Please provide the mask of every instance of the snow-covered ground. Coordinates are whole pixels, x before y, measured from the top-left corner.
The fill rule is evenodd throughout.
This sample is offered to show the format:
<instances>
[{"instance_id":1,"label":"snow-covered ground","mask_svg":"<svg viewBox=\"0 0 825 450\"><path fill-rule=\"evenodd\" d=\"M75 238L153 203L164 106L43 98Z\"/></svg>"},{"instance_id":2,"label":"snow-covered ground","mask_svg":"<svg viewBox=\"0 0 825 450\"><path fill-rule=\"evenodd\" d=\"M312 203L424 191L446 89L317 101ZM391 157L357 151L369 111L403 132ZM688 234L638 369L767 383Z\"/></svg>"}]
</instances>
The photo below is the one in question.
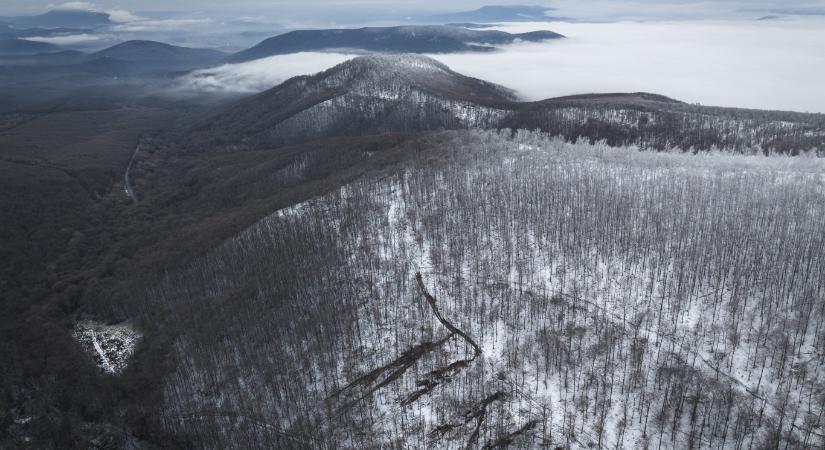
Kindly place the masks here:
<instances>
[{"instance_id":1,"label":"snow-covered ground","mask_svg":"<svg viewBox=\"0 0 825 450\"><path fill-rule=\"evenodd\" d=\"M129 324L107 325L91 321L83 321L76 325L73 335L83 348L87 352L93 357L97 365L106 373L115 375L120 373L126 368L138 342L142 337L141 333Z\"/></svg>"},{"instance_id":2,"label":"snow-covered ground","mask_svg":"<svg viewBox=\"0 0 825 450\"><path fill-rule=\"evenodd\" d=\"M338 447L466 448L477 424L466 415L498 391L504 395L489 404L476 437L479 448L532 425L512 442L518 448L565 446L572 448L758 448L778 436L793 449L822 446L823 345L825 337L821 323L825 260L815 249L824 243L823 161L814 159L716 154L663 154L568 143L533 133L452 133L447 164L407 168L393 177L360 180L319 198L277 212L230 240L191 269L191 276L207 284L203 295L180 290L184 279L173 281L160 297L192 296L193 311L224 307L221 299L245 305L210 344L183 335L178 343L179 370L168 379L169 427L191 430L193 416L205 427L219 427L220 445L232 445L235 430L254 421L303 441L321 439ZM413 280L419 272L443 315L478 343L482 353L413 403L402 402L436 371L473 355L470 346L439 323ZM392 377L395 363L418 344L444 341ZM258 427L257 442L266 442L264 428ZM245 298L234 293L256 286ZM352 405L340 400L364 395Z\"/></svg>"}]
</instances>

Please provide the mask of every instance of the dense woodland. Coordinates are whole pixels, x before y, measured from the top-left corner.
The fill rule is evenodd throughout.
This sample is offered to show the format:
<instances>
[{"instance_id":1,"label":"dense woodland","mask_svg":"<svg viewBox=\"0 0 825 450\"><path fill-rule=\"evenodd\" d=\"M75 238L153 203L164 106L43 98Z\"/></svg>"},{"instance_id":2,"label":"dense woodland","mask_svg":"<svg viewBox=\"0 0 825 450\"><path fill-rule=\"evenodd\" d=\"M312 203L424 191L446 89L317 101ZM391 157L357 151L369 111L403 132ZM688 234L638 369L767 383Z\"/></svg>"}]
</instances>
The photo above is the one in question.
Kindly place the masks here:
<instances>
[{"instance_id":1,"label":"dense woodland","mask_svg":"<svg viewBox=\"0 0 825 450\"><path fill-rule=\"evenodd\" d=\"M679 149L686 151L702 151L721 149L742 153L784 153L793 154L822 148L825 141L825 116L818 115L708 107L677 102L668 99L648 100L649 94L637 94L629 96L606 97L600 101L592 102L585 98L542 102L527 105L503 122L507 126L526 129L540 129L553 135L562 135L569 139L585 137L592 142L603 140L610 145L632 145L660 150Z\"/></svg>"},{"instance_id":2,"label":"dense woodland","mask_svg":"<svg viewBox=\"0 0 825 450\"><path fill-rule=\"evenodd\" d=\"M413 161L396 174L359 180L329 194L276 212L177 273L171 273L145 291L146 304L176 317L182 333L174 340L174 370L165 381L163 421L170 429L209 448L246 448L263 446L373 448L559 447L642 448L817 448L823 445L825 302L822 160L809 157L736 156L726 153L687 155L563 142L537 133L462 132L449 134L443 145L444 162ZM298 161L281 175L300 178L307 166Z\"/></svg>"}]
</instances>

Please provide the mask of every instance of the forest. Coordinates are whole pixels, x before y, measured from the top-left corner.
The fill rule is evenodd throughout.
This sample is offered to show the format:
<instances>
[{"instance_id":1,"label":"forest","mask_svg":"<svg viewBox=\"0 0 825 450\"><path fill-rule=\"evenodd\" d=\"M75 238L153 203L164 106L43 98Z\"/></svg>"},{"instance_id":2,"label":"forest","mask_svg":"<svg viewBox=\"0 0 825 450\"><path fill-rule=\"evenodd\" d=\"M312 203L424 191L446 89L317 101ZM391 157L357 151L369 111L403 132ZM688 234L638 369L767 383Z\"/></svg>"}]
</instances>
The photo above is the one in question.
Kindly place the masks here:
<instances>
[{"instance_id":1,"label":"forest","mask_svg":"<svg viewBox=\"0 0 825 450\"><path fill-rule=\"evenodd\" d=\"M824 446L825 367L825 248L825 166L815 156L745 155L717 151L698 154L642 151L635 147L609 147L603 143L571 143L541 132L453 131L425 136L428 152L406 158L393 170L359 178L328 193L277 211L178 270L168 272L142 292L144 307L176 323L171 369L164 382L160 421L167 430L206 448L533 448L814 449ZM297 180L310 175L313 162L298 157L277 175ZM407 143L411 153L425 144Z\"/></svg>"},{"instance_id":2,"label":"forest","mask_svg":"<svg viewBox=\"0 0 825 450\"><path fill-rule=\"evenodd\" d=\"M691 105L659 95L644 93L618 94L598 94L550 99L537 102L523 102L508 88L459 74L432 58L414 55L371 55L356 58L314 75L295 77L269 90L228 105L200 118L179 133L176 146L188 152L262 150L334 136L360 136L392 132L410 133L445 130L483 129L538 130L573 141L584 138L592 142L602 141L611 146L634 146L664 151L678 149L687 152L725 150L740 153L797 153L821 150L825 144L825 115Z\"/></svg>"},{"instance_id":3,"label":"forest","mask_svg":"<svg viewBox=\"0 0 825 450\"><path fill-rule=\"evenodd\" d=\"M0 449L248 449L252 448L363 449L819 449L825 447L825 300L825 199L825 115L708 107L643 93L586 95L523 103L507 88L459 74L427 57L374 55L356 58L316 75L295 77L261 94L240 98L159 99L91 86L34 109L5 105L15 112L0 117L0 307Z\"/></svg>"}]
</instances>

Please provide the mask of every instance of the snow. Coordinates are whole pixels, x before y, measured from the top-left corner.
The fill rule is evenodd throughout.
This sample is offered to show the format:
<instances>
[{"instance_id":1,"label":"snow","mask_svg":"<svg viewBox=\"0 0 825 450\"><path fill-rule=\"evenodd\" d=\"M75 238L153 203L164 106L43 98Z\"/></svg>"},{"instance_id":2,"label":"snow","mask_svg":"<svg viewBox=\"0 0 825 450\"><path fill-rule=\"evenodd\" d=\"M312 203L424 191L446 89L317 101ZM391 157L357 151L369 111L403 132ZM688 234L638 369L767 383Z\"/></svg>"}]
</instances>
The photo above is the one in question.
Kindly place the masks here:
<instances>
[{"instance_id":1,"label":"snow","mask_svg":"<svg viewBox=\"0 0 825 450\"><path fill-rule=\"evenodd\" d=\"M14 419L14 423L20 425L25 425L31 422L32 418L31 416L22 416Z\"/></svg>"},{"instance_id":2,"label":"snow","mask_svg":"<svg viewBox=\"0 0 825 450\"><path fill-rule=\"evenodd\" d=\"M142 339L142 334L129 324L107 325L91 321L84 321L76 325L73 335L78 342L94 359L97 365L106 373L114 375L120 374L127 366L137 344Z\"/></svg>"},{"instance_id":3,"label":"snow","mask_svg":"<svg viewBox=\"0 0 825 450\"><path fill-rule=\"evenodd\" d=\"M357 404L351 416L363 421L370 445L391 447L402 435L409 448L456 448L463 445L462 437L433 442L428 434L438 425L459 421L463 410L498 389L507 392L508 400L491 406L489 424L483 430L482 444L535 418L552 433L552 444L584 450L600 441L596 399L606 404L601 445L606 448L641 448L663 437L662 448L680 448L690 427L686 413L672 421L677 430L660 432L654 420L662 404L664 380L707 388L703 395L718 400L727 388L742 410L758 408L765 398L765 416L773 421L785 394L793 405L805 405L798 417L787 417L800 437L806 414L817 413L818 404L809 408L803 396L821 383L814 337L806 335L792 375L780 376L763 344L754 343L750 332L760 326L756 297L740 309L738 346L728 352L727 309L735 297L733 288L703 272L692 290L676 294L672 278L679 270L679 249L663 261L628 248L618 250L602 243L603 234L581 235L577 253L567 253L544 226L576 222L583 230L603 228L597 214L624 207L619 203L599 213L583 206L609 192L580 189L614 189L610 197L633 209L624 236L635 243L646 238L644 223L657 222L667 249L677 244L665 238L681 225L670 201L655 207L657 187L669 180L673 197L684 201L690 184L700 180L703 186L752 180L756 195L798 195L821 192L823 162L752 156L659 154L567 143L528 133L496 143L508 149L490 160L484 154L456 170L409 168L391 177L357 181L327 195L279 211L227 242L201 265L204 279L229 285L225 272L256 248L268 255L291 230L309 227L346 255L321 276L334 280L335 302L357 301L352 334L336 335L332 359L299 364L311 347L310 338L262 343L279 357L245 364L244 342L253 332L243 323L227 333L227 340L208 349L215 359L199 367L190 357L199 343L180 341L177 353L186 364L167 386L167 397L189 399L206 390L212 396L175 407L212 406L229 409L260 405L261 411L285 429L299 421L273 393L292 378L266 381L273 364L293 364L305 384L303 410L325 410L330 393L365 373L390 362L414 344L446 336L412 281L419 271L443 314L478 342L483 354L464 370L406 408L398 403L426 373L470 355L465 343L454 335L440 349L422 358L401 377ZM358 447L366 442L318 421L318 429L346 447ZM531 176L547 207L538 211L520 181ZM734 448L734 443L706 431L698 447ZM306 310L318 299L314 283L292 299ZM698 232L683 237L687 247L714 241ZM261 285L255 300L269 305L265 279L256 279ZM480 147L497 138L489 132L467 146ZM822 213L821 202L813 202L808 213L813 220ZM767 424L743 442L758 444ZM579 202L549 203L555 195L576 198ZM750 364L765 357L765 377ZM274 322L281 319L278 310L263 309ZM639 366L638 379L631 382L631 364ZM749 244L748 251L761 255L763 250ZM484 200L492 197L508 199L499 204ZM204 374L203 366L222 368ZM244 364L243 374L232 370ZM556 355L544 357L550 347Z\"/></svg>"}]
</instances>

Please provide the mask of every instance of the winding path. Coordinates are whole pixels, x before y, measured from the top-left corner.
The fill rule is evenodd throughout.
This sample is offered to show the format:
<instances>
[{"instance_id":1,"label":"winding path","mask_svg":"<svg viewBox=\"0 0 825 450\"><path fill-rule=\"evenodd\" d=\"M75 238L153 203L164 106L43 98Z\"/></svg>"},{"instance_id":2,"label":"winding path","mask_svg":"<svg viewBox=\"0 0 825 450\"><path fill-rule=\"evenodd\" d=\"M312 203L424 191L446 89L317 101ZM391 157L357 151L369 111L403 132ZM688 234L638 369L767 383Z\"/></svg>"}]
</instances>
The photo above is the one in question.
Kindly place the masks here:
<instances>
[{"instance_id":1,"label":"winding path","mask_svg":"<svg viewBox=\"0 0 825 450\"><path fill-rule=\"evenodd\" d=\"M124 175L124 191L133 203L139 202L132 186L129 176L130 176L130 171L134 163L134 161L141 147L141 144L138 144L130 160Z\"/></svg>"}]
</instances>

